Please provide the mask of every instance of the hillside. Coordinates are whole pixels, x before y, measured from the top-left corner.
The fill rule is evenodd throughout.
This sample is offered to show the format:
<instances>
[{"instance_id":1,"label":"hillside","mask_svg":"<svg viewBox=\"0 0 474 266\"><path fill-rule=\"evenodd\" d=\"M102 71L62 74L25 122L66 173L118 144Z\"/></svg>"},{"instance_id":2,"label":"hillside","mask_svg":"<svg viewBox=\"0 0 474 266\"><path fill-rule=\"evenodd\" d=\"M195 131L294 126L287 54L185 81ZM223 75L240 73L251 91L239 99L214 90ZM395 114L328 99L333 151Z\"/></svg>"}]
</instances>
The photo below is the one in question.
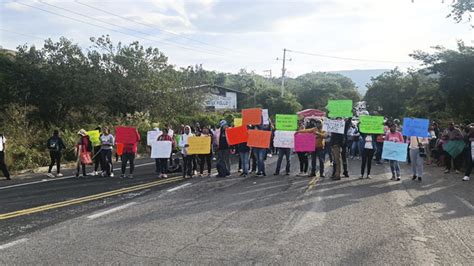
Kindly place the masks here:
<instances>
[{"instance_id":1,"label":"hillside","mask_svg":"<svg viewBox=\"0 0 474 266\"><path fill-rule=\"evenodd\" d=\"M371 78L379 75L386 71L390 70L388 69L367 69L365 70L353 70L335 71L329 72L332 73L337 73L352 79L352 81L356 84L357 88L357 91L362 95L360 96L364 96L367 90L366 85L368 83L369 83Z\"/></svg>"}]
</instances>

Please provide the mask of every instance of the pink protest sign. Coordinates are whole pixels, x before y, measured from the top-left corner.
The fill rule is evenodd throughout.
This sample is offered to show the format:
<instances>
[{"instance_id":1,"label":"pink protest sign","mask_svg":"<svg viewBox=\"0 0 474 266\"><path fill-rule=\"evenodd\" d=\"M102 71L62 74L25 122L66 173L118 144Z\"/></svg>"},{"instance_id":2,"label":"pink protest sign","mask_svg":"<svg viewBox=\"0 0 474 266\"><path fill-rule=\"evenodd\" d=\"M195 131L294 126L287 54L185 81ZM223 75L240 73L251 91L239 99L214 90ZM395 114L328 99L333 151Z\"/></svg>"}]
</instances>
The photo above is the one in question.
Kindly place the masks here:
<instances>
[{"instance_id":1,"label":"pink protest sign","mask_svg":"<svg viewBox=\"0 0 474 266\"><path fill-rule=\"evenodd\" d=\"M139 136L136 128L132 127L117 126L115 131L116 135L116 143L130 144L134 144L138 142L139 140Z\"/></svg>"},{"instance_id":2,"label":"pink protest sign","mask_svg":"<svg viewBox=\"0 0 474 266\"><path fill-rule=\"evenodd\" d=\"M299 133L295 135L295 151L298 152L311 152L315 151L316 143L316 138L314 134L310 133Z\"/></svg>"}]
</instances>

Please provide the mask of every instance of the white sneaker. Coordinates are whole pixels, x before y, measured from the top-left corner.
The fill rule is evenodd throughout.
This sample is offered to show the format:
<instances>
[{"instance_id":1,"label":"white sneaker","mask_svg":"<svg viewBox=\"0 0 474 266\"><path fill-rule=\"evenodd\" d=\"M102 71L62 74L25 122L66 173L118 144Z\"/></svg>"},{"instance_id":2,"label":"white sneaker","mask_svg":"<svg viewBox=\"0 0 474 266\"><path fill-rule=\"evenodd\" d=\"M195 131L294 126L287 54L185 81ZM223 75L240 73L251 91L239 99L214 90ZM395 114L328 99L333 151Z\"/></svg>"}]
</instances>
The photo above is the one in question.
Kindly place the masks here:
<instances>
[{"instance_id":1,"label":"white sneaker","mask_svg":"<svg viewBox=\"0 0 474 266\"><path fill-rule=\"evenodd\" d=\"M51 178L55 177L54 176L52 173L48 173L47 176Z\"/></svg>"},{"instance_id":2,"label":"white sneaker","mask_svg":"<svg viewBox=\"0 0 474 266\"><path fill-rule=\"evenodd\" d=\"M267 155L269 158L272 158L273 155L271 153Z\"/></svg>"},{"instance_id":3,"label":"white sneaker","mask_svg":"<svg viewBox=\"0 0 474 266\"><path fill-rule=\"evenodd\" d=\"M63 174L61 173L59 173L55 176L58 177L63 177Z\"/></svg>"},{"instance_id":4,"label":"white sneaker","mask_svg":"<svg viewBox=\"0 0 474 266\"><path fill-rule=\"evenodd\" d=\"M468 176L463 176L465 177L461 180L464 181L469 181L470 179L470 177Z\"/></svg>"},{"instance_id":5,"label":"white sneaker","mask_svg":"<svg viewBox=\"0 0 474 266\"><path fill-rule=\"evenodd\" d=\"M455 170L455 173L457 174L461 173L457 170Z\"/></svg>"},{"instance_id":6,"label":"white sneaker","mask_svg":"<svg viewBox=\"0 0 474 266\"><path fill-rule=\"evenodd\" d=\"M114 177L114 173L112 173L111 172L110 177Z\"/></svg>"}]
</instances>

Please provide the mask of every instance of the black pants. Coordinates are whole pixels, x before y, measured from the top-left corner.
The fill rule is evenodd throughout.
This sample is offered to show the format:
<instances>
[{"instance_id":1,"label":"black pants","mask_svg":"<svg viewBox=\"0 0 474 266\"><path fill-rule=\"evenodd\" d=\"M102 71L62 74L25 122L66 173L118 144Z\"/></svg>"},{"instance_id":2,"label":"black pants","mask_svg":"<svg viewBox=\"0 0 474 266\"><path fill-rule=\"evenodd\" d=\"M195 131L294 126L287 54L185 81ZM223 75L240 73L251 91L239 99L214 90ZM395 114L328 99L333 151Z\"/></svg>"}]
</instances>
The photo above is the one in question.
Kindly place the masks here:
<instances>
[{"instance_id":1,"label":"black pants","mask_svg":"<svg viewBox=\"0 0 474 266\"><path fill-rule=\"evenodd\" d=\"M166 174L168 171L168 159L166 158L156 158L155 160L157 172L159 174Z\"/></svg>"},{"instance_id":2,"label":"black pants","mask_svg":"<svg viewBox=\"0 0 474 266\"><path fill-rule=\"evenodd\" d=\"M102 149L101 152L102 169L106 172L106 176L110 176L113 167L112 160L112 150L106 150Z\"/></svg>"},{"instance_id":3,"label":"black pants","mask_svg":"<svg viewBox=\"0 0 474 266\"><path fill-rule=\"evenodd\" d=\"M254 152L251 152L250 155L251 163L252 163L251 167L251 171L254 172L256 172L257 168L257 159Z\"/></svg>"},{"instance_id":4,"label":"black pants","mask_svg":"<svg viewBox=\"0 0 474 266\"><path fill-rule=\"evenodd\" d=\"M348 173L347 154L347 146L345 145L344 144L341 148L341 157L343 168L344 174L346 174Z\"/></svg>"},{"instance_id":5,"label":"black pants","mask_svg":"<svg viewBox=\"0 0 474 266\"><path fill-rule=\"evenodd\" d=\"M94 171L98 171L99 166L102 166L102 157L100 153L100 146L96 147L94 147ZM103 170L102 168L101 170Z\"/></svg>"},{"instance_id":6,"label":"black pants","mask_svg":"<svg viewBox=\"0 0 474 266\"><path fill-rule=\"evenodd\" d=\"M376 148L377 148L376 152L376 156L375 160L378 162L382 161L381 160L381 158L383 150L383 142L376 142Z\"/></svg>"},{"instance_id":7,"label":"black pants","mask_svg":"<svg viewBox=\"0 0 474 266\"><path fill-rule=\"evenodd\" d=\"M451 159L453 159L454 163L454 166L455 170L460 170L462 162L462 153L457 156L455 157L457 158L452 158L451 156L448 152L444 151L445 155L445 161L446 169L451 170L452 166L451 161Z\"/></svg>"},{"instance_id":8,"label":"black pants","mask_svg":"<svg viewBox=\"0 0 474 266\"><path fill-rule=\"evenodd\" d=\"M289 148L278 148L278 157L276 169L275 173L278 174L279 174L283 158L284 156L286 159L286 173L289 173L290 171L290 165L291 149Z\"/></svg>"},{"instance_id":9,"label":"black pants","mask_svg":"<svg viewBox=\"0 0 474 266\"><path fill-rule=\"evenodd\" d=\"M374 150L372 149L364 149L364 151L362 153L362 159L361 170L361 174L363 177L365 170L367 164L367 175L370 175L371 170L371 166L374 154Z\"/></svg>"},{"instance_id":10,"label":"black pants","mask_svg":"<svg viewBox=\"0 0 474 266\"><path fill-rule=\"evenodd\" d=\"M300 165L300 172L305 173L308 171L309 163L308 158L308 154L305 152L299 152L297 153Z\"/></svg>"},{"instance_id":11,"label":"black pants","mask_svg":"<svg viewBox=\"0 0 474 266\"><path fill-rule=\"evenodd\" d=\"M193 155L189 155L185 156L183 154L183 177L188 176L192 176L193 166L192 164L194 157Z\"/></svg>"},{"instance_id":12,"label":"black pants","mask_svg":"<svg viewBox=\"0 0 474 266\"><path fill-rule=\"evenodd\" d=\"M464 153L465 169L465 176L470 176L471 172L472 172L473 164L473 159L471 155L471 149L464 149Z\"/></svg>"},{"instance_id":13,"label":"black pants","mask_svg":"<svg viewBox=\"0 0 474 266\"><path fill-rule=\"evenodd\" d=\"M130 162L130 171L129 169L130 174L133 174L134 168L135 153L123 153L121 157L122 164L121 165L121 170L122 174L125 174L127 163L128 162Z\"/></svg>"},{"instance_id":14,"label":"black pants","mask_svg":"<svg viewBox=\"0 0 474 266\"><path fill-rule=\"evenodd\" d=\"M4 176L8 179L10 179L10 174L7 168L5 161L5 155L3 151L0 151L0 169L3 173Z\"/></svg>"},{"instance_id":15,"label":"black pants","mask_svg":"<svg viewBox=\"0 0 474 266\"><path fill-rule=\"evenodd\" d=\"M201 154L197 156L199 157L200 174L203 174L204 170L204 165L206 164L207 166L207 170L209 175L211 172L211 164L212 154Z\"/></svg>"},{"instance_id":16,"label":"black pants","mask_svg":"<svg viewBox=\"0 0 474 266\"><path fill-rule=\"evenodd\" d=\"M86 165L84 163L80 162L77 163L76 176L79 176L79 174L81 166L82 166L82 172L83 176L84 176L88 175L86 173Z\"/></svg>"},{"instance_id":17,"label":"black pants","mask_svg":"<svg viewBox=\"0 0 474 266\"><path fill-rule=\"evenodd\" d=\"M60 166L61 156L61 152L55 151L50 151L50 157L51 161L49 166L48 173L51 173L52 168L56 163L56 171L59 175L60 171Z\"/></svg>"}]
</instances>

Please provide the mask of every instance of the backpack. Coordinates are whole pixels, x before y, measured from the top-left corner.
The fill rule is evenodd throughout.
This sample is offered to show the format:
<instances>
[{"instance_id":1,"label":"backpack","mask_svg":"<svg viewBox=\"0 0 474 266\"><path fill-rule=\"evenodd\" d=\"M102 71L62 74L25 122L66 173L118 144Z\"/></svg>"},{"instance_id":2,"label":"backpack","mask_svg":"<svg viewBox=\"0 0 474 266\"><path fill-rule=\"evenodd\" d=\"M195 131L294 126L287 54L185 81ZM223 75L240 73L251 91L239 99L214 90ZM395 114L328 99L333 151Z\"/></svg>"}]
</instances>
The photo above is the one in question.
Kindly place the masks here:
<instances>
[{"instance_id":1,"label":"backpack","mask_svg":"<svg viewBox=\"0 0 474 266\"><path fill-rule=\"evenodd\" d=\"M220 160L216 165L217 170L218 174L218 177L225 177L229 175L230 175L230 173L226 166L225 162L222 160Z\"/></svg>"},{"instance_id":2,"label":"backpack","mask_svg":"<svg viewBox=\"0 0 474 266\"><path fill-rule=\"evenodd\" d=\"M60 146L59 142L59 138L50 138L48 141L48 149L52 151L59 151L60 147L58 146Z\"/></svg>"}]
</instances>

